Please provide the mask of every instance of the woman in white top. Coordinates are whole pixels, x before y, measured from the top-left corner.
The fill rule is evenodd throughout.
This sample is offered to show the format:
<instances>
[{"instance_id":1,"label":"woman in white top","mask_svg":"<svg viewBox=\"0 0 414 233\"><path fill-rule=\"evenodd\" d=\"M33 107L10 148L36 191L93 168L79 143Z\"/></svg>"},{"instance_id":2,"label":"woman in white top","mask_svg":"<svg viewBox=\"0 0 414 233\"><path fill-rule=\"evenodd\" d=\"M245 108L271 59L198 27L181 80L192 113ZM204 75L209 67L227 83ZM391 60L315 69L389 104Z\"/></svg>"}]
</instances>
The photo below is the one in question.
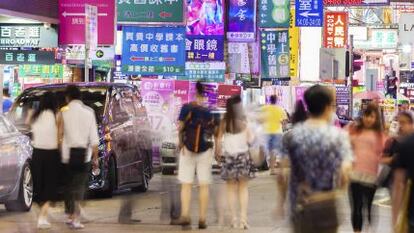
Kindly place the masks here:
<instances>
[{"instance_id":1,"label":"woman in white top","mask_svg":"<svg viewBox=\"0 0 414 233\"><path fill-rule=\"evenodd\" d=\"M222 167L221 176L226 182L228 199L233 220L232 224L233 229L238 226L243 229L247 229L249 228L247 220L248 194L248 181L250 178L254 178L254 167L249 154L249 145L253 140L253 136L248 127L243 110L240 96L234 96L227 101L226 108L226 113L223 120L222 120L217 138L216 159L223 161ZM240 207L240 225L237 221L236 205L237 199L239 199Z\"/></svg>"},{"instance_id":2,"label":"woman in white top","mask_svg":"<svg viewBox=\"0 0 414 233\"><path fill-rule=\"evenodd\" d=\"M57 195L58 177L60 162L60 156L58 148L58 133L56 121L57 104L55 95L50 92L46 92L41 96L39 106L31 118L32 145L34 149L32 159L33 180L34 196L34 201L38 203L41 209L38 219L38 228L43 229L50 228L50 224L47 219L48 213L49 201L57 201Z\"/></svg>"}]
</instances>

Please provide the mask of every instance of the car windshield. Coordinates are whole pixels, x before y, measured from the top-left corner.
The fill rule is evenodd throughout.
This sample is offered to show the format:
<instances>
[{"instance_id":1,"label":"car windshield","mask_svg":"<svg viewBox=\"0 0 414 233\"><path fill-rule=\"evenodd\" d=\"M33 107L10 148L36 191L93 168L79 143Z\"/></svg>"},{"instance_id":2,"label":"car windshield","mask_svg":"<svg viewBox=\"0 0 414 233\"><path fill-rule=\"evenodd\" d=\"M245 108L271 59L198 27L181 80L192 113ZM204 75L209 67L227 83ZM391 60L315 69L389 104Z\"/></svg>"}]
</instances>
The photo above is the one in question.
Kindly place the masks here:
<instances>
[{"instance_id":1,"label":"car windshield","mask_svg":"<svg viewBox=\"0 0 414 233\"><path fill-rule=\"evenodd\" d=\"M59 108L63 107L66 103L64 95L64 88L48 88L46 89L34 89L23 93L18 99L14 109L10 113L8 116L19 129L23 131L29 130L28 126L30 114L38 108L39 104L40 96L44 94L46 91L50 91L55 92ZM98 123L100 123L105 109L105 101L106 97L107 89L106 87L81 87L82 97L83 102L90 107L95 111L96 118Z\"/></svg>"}]
</instances>

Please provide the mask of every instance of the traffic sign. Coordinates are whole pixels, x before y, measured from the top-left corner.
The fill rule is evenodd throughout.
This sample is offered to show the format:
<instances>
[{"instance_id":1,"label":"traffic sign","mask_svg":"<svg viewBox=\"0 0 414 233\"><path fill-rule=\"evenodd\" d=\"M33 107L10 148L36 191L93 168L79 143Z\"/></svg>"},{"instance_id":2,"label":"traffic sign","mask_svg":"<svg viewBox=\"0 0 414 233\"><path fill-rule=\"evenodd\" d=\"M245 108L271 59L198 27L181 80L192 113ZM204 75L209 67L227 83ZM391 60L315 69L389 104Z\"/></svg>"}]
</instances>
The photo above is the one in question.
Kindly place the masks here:
<instances>
[{"instance_id":1,"label":"traffic sign","mask_svg":"<svg viewBox=\"0 0 414 233\"><path fill-rule=\"evenodd\" d=\"M323 0L295 0L295 12L296 10L295 25L298 27L322 27L323 25Z\"/></svg>"}]
</instances>

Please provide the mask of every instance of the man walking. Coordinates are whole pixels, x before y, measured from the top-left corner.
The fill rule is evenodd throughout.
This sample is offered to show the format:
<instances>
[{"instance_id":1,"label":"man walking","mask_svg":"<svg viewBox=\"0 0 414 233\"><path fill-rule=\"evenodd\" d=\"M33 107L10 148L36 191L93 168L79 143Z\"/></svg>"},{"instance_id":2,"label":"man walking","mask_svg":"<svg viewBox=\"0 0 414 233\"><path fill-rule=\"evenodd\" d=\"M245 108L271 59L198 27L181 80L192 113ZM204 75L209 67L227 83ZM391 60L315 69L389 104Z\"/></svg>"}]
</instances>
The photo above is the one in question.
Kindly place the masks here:
<instances>
[{"instance_id":1,"label":"man walking","mask_svg":"<svg viewBox=\"0 0 414 233\"><path fill-rule=\"evenodd\" d=\"M197 81L196 88L197 92L196 97L196 101L185 105L182 107L179 118L179 133L180 131L179 142L180 156L179 161L178 178L181 183L181 217L171 222L172 225L180 225L187 227L191 225L190 212L190 208L192 187L196 172L200 186L199 195L199 229L207 229L206 218L209 196L209 185L212 179L213 145L214 123L214 119L208 108L204 107L204 92L203 85Z\"/></svg>"},{"instance_id":2,"label":"man walking","mask_svg":"<svg viewBox=\"0 0 414 233\"><path fill-rule=\"evenodd\" d=\"M66 98L68 105L62 109L62 115L59 121L59 132L62 142L62 162L67 165L67 177L65 205L66 212L69 216L68 225L74 229L81 229L85 227L80 222L80 201L82 201L84 196L91 164L91 159L93 168L98 168L98 147L99 141L97 125L94 111L81 101L81 92L78 87L71 85L66 88Z\"/></svg>"}]
</instances>

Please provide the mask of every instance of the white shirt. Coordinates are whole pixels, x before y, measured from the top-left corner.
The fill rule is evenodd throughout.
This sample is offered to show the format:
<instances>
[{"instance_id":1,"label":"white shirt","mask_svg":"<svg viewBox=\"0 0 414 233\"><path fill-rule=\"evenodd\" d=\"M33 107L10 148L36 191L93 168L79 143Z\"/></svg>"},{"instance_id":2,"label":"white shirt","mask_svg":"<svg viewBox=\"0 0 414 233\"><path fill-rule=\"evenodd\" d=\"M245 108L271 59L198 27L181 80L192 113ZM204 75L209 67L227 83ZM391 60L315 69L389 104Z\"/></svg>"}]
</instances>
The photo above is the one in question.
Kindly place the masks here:
<instances>
[{"instance_id":1,"label":"white shirt","mask_svg":"<svg viewBox=\"0 0 414 233\"><path fill-rule=\"evenodd\" d=\"M56 122L56 118L54 114L51 110L46 110L41 112L37 119L33 122L31 126L32 138L32 145L34 148L48 150L53 150L58 149L57 127Z\"/></svg>"},{"instance_id":2,"label":"white shirt","mask_svg":"<svg viewBox=\"0 0 414 233\"><path fill-rule=\"evenodd\" d=\"M89 107L85 105L79 100L72 100L68 105L62 112L63 121L64 127L64 133L62 145L62 163L68 163L70 155L70 148L85 148L89 150L86 157L85 162L91 162L92 152L91 147L99 145L99 141L98 130L94 110Z\"/></svg>"}]
</instances>

